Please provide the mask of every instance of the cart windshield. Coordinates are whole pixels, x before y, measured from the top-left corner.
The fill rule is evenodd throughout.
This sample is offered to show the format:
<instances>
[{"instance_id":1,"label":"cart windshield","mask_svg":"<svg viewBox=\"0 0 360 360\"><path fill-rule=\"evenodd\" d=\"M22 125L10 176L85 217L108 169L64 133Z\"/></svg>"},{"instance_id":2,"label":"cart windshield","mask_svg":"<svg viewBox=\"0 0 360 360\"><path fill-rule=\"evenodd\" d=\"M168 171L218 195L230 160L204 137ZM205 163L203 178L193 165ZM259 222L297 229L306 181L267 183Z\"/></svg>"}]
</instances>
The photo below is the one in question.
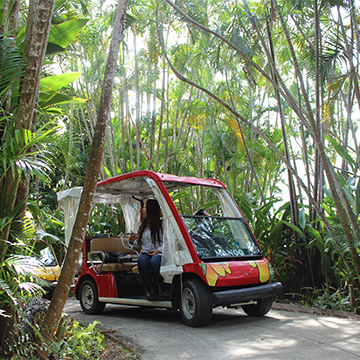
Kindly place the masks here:
<instances>
[{"instance_id":1,"label":"cart windshield","mask_svg":"<svg viewBox=\"0 0 360 360\"><path fill-rule=\"evenodd\" d=\"M241 218L222 217L202 216L182 216L183 221L187 229L196 251L200 259L205 260L211 260L220 258L224 259L232 259L248 257L253 258L257 258L262 257L262 253L249 228L245 220Z\"/></svg>"}]
</instances>

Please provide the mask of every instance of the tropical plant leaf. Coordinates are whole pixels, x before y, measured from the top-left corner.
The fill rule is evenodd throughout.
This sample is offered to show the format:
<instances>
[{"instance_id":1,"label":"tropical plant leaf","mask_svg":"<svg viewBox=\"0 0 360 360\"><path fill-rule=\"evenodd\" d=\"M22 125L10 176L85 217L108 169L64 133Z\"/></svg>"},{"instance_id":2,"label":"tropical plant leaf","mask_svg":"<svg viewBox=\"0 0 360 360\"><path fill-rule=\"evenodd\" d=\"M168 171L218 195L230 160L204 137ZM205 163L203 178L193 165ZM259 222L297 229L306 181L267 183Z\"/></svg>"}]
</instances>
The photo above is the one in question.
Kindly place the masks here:
<instances>
[{"instance_id":1,"label":"tropical plant leaf","mask_svg":"<svg viewBox=\"0 0 360 360\"><path fill-rule=\"evenodd\" d=\"M50 92L45 95L42 92L42 96L39 97L39 106L44 110L48 107L58 104L69 103L77 104L84 103L87 101L85 99L75 98L74 97L56 92Z\"/></svg>"},{"instance_id":2,"label":"tropical plant leaf","mask_svg":"<svg viewBox=\"0 0 360 360\"><path fill-rule=\"evenodd\" d=\"M323 244L323 240L319 232L311 226L307 225L306 228L307 232L311 234L313 237L315 239L309 242L309 247L315 244L319 250L321 254L322 257L323 255L324 248Z\"/></svg>"},{"instance_id":3,"label":"tropical plant leaf","mask_svg":"<svg viewBox=\"0 0 360 360\"><path fill-rule=\"evenodd\" d=\"M19 288L22 290L26 291L28 294L32 294L35 295L40 292L45 293L45 291L40 285L33 282L23 282L19 284Z\"/></svg>"},{"instance_id":4,"label":"tropical plant leaf","mask_svg":"<svg viewBox=\"0 0 360 360\"><path fill-rule=\"evenodd\" d=\"M16 255L11 255L7 260L7 262L8 266L13 268L16 274L19 274L24 275L30 273L35 273L35 271L42 268L42 265L34 258L30 256Z\"/></svg>"},{"instance_id":5,"label":"tropical plant leaf","mask_svg":"<svg viewBox=\"0 0 360 360\"><path fill-rule=\"evenodd\" d=\"M88 19L75 19L62 23L51 28L49 38L49 42L56 44L63 48L69 45L74 39L80 31L86 24L88 21Z\"/></svg>"},{"instance_id":6,"label":"tropical plant leaf","mask_svg":"<svg viewBox=\"0 0 360 360\"><path fill-rule=\"evenodd\" d=\"M328 93L330 91L337 91L342 88L342 87L347 79L348 79L349 75L350 74L347 74L340 76L334 79L333 80L333 81L328 84L327 89Z\"/></svg>"},{"instance_id":7,"label":"tropical plant leaf","mask_svg":"<svg viewBox=\"0 0 360 360\"><path fill-rule=\"evenodd\" d=\"M65 49L57 44L49 42L48 42L46 51L46 55L52 56L53 55L59 54L65 52Z\"/></svg>"},{"instance_id":8,"label":"tropical plant leaf","mask_svg":"<svg viewBox=\"0 0 360 360\"><path fill-rule=\"evenodd\" d=\"M222 119L234 132L238 141L239 147L242 148L244 147L243 139L242 138L238 123L236 120L237 119L229 118Z\"/></svg>"},{"instance_id":9,"label":"tropical plant leaf","mask_svg":"<svg viewBox=\"0 0 360 360\"><path fill-rule=\"evenodd\" d=\"M328 198L332 201L333 201L333 197L331 193L330 189L329 189L325 187L323 187L324 192Z\"/></svg>"},{"instance_id":10,"label":"tropical plant leaf","mask_svg":"<svg viewBox=\"0 0 360 360\"><path fill-rule=\"evenodd\" d=\"M5 12L3 8L0 8L0 22L2 25L5 16Z\"/></svg>"},{"instance_id":11,"label":"tropical plant leaf","mask_svg":"<svg viewBox=\"0 0 360 360\"><path fill-rule=\"evenodd\" d=\"M0 66L0 102L4 102L9 92L14 93L18 92L19 83L24 71L26 64L22 53L20 49L14 44L14 40L9 38L3 35L0 39L0 59L1 57Z\"/></svg>"},{"instance_id":12,"label":"tropical plant leaf","mask_svg":"<svg viewBox=\"0 0 360 360\"><path fill-rule=\"evenodd\" d=\"M354 171L356 167L356 163L342 145L338 143L335 139L326 134L324 134L324 138L332 144L338 154L352 167L353 171Z\"/></svg>"},{"instance_id":13,"label":"tropical plant leaf","mask_svg":"<svg viewBox=\"0 0 360 360\"><path fill-rule=\"evenodd\" d=\"M249 56L254 56L255 54L252 49L248 47L243 38L240 34L238 29L236 29L232 32L231 37L231 42L244 53Z\"/></svg>"},{"instance_id":14,"label":"tropical plant leaf","mask_svg":"<svg viewBox=\"0 0 360 360\"><path fill-rule=\"evenodd\" d=\"M301 229L304 230L306 223L305 212L303 208L299 211L299 224Z\"/></svg>"},{"instance_id":15,"label":"tropical plant leaf","mask_svg":"<svg viewBox=\"0 0 360 360\"><path fill-rule=\"evenodd\" d=\"M9 279L7 279L5 274L1 274L1 271L0 273L5 279L0 278L0 296L2 293L6 293L7 297L10 298L13 304L16 304L17 302L16 298L12 290L8 284L10 282Z\"/></svg>"},{"instance_id":16,"label":"tropical plant leaf","mask_svg":"<svg viewBox=\"0 0 360 360\"><path fill-rule=\"evenodd\" d=\"M300 234L303 235L303 231L300 228L293 224L284 220L281 220L281 222L295 231Z\"/></svg>"},{"instance_id":17,"label":"tropical plant leaf","mask_svg":"<svg viewBox=\"0 0 360 360\"><path fill-rule=\"evenodd\" d=\"M67 86L79 78L81 74L80 72L68 72L70 73L65 73L57 75L49 76L45 77L40 80L40 91L42 91L57 90Z\"/></svg>"},{"instance_id":18,"label":"tropical plant leaf","mask_svg":"<svg viewBox=\"0 0 360 360\"><path fill-rule=\"evenodd\" d=\"M324 0L323 3L327 3L331 6L345 6L344 1L345 0Z\"/></svg>"},{"instance_id":19,"label":"tropical plant leaf","mask_svg":"<svg viewBox=\"0 0 360 360\"><path fill-rule=\"evenodd\" d=\"M112 177L110 170L105 166L103 164L102 167L105 172L109 178Z\"/></svg>"}]
</instances>

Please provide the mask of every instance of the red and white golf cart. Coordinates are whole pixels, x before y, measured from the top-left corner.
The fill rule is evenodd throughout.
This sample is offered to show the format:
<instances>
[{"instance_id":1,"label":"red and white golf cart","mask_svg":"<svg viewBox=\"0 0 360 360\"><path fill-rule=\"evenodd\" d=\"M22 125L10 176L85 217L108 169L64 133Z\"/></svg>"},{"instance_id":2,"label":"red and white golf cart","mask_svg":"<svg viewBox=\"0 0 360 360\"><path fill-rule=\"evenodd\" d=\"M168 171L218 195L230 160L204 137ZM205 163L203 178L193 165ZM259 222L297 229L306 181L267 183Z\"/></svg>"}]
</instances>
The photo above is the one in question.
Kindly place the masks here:
<instances>
[{"instance_id":1,"label":"red and white golf cart","mask_svg":"<svg viewBox=\"0 0 360 360\"><path fill-rule=\"evenodd\" d=\"M200 326L206 324L211 318L213 308L219 306L231 308L240 307L250 316L263 316L270 310L275 296L282 292L282 283L271 283L269 262L264 256L257 241L235 202L221 182L216 180L177 176L146 171L137 171L98 182L93 204L120 204L125 222L126 234L103 234L97 237L87 238L83 243L82 268L75 286L75 294L86 314L96 314L102 311L107 303L125 305L158 307L179 309L183 322L190 326ZM170 284L170 296L168 300L146 300L144 287L138 273L137 262L138 253L129 247L127 235L131 230L136 232L140 219L141 208L148 198L157 198L162 211L164 224L164 242L161 267L160 271L166 283ZM71 232L71 224L74 220L81 189L72 189L59 193L58 198L66 209L67 237ZM194 212L204 200L212 216L193 216ZM123 254L116 262L105 262L106 253L115 252Z\"/></svg>"}]
</instances>

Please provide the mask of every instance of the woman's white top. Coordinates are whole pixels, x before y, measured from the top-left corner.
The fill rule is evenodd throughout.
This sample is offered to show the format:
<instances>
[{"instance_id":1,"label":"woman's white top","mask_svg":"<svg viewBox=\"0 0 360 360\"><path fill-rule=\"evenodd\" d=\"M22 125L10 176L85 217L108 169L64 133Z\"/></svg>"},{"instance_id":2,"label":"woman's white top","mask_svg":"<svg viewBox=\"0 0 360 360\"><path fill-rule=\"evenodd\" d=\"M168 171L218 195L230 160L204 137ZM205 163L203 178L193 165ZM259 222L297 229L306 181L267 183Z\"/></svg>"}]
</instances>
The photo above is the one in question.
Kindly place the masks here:
<instances>
[{"instance_id":1,"label":"woman's white top","mask_svg":"<svg viewBox=\"0 0 360 360\"><path fill-rule=\"evenodd\" d=\"M163 246L163 239L164 225L164 221L162 221L162 231L159 232L160 238L160 246L154 249L154 247L152 241L150 228L147 226L144 230L143 235L142 233L142 238L141 253L145 252L146 253L152 250L158 249L162 254ZM137 239L133 242L137 244L138 240Z\"/></svg>"}]
</instances>

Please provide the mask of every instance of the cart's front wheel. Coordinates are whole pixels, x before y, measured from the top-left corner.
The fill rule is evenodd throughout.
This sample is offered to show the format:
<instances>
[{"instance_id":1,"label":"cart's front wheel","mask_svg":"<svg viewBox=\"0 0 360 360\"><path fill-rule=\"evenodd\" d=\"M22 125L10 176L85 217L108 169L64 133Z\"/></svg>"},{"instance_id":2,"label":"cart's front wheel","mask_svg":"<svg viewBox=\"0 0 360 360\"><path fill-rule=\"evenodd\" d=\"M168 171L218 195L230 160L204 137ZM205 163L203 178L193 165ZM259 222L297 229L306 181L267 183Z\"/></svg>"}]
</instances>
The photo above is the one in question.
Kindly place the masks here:
<instances>
[{"instance_id":1,"label":"cart's front wheel","mask_svg":"<svg viewBox=\"0 0 360 360\"><path fill-rule=\"evenodd\" d=\"M97 287L94 281L88 279L83 282L80 289L80 304L83 311L87 314L98 314L102 312L105 307L106 303L102 303L98 301L98 294Z\"/></svg>"},{"instance_id":2,"label":"cart's front wheel","mask_svg":"<svg viewBox=\"0 0 360 360\"><path fill-rule=\"evenodd\" d=\"M210 321L212 314L212 301L211 294L209 290L205 284L198 280L186 280L183 285L180 310L182 319L186 325L195 327L204 325Z\"/></svg>"}]
</instances>

